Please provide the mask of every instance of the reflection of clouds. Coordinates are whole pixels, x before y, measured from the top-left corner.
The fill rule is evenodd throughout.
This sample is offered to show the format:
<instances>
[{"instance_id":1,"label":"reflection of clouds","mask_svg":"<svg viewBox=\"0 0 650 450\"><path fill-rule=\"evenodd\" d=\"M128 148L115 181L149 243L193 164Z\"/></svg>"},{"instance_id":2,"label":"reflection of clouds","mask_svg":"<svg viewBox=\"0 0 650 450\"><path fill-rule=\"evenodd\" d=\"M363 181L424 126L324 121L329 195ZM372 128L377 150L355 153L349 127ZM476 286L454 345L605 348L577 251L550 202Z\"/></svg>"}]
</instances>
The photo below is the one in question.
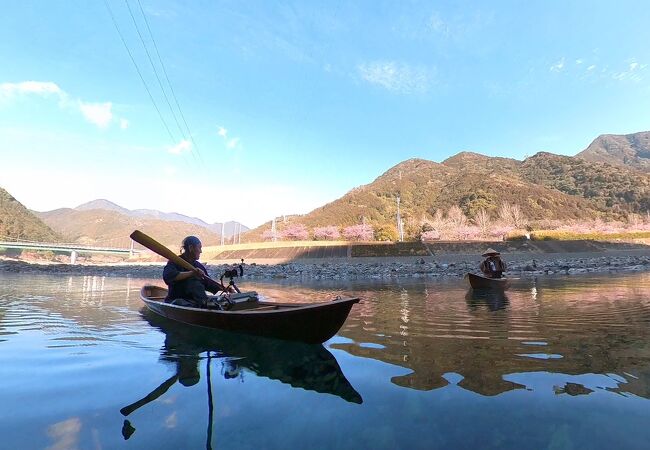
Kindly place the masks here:
<instances>
[{"instance_id":1,"label":"reflection of clouds","mask_svg":"<svg viewBox=\"0 0 650 450\"><path fill-rule=\"evenodd\" d=\"M173 413L168 416L165 420L165 427L168 428L175 428L177 425L177 414L175 410Z\"/></svg>"},{"instance_id":2,"label":"reflection of clouds","mask_svg":"<svg viewBox=\"0 0 650 450\"><path fill-rule=\"evenodd\" d=\"M621 388L621 384L626 384L629 382L624 378L615 374L599 374L591 373L574 375L562 373L538 372L530 372L526 373L516 373L504 375L502 379L524 385L528 391L547 392L554 392L555 394L584 395L600 390L613 391L615 392Z\"/></svg>"},{"instance_id":3,"label":"reflection of clouds","mask_svg":"<svg viewBox=\"0 0 650 450\"><path fill-rule=\"evenodd\" d=\"M48 436L55 441L53 445L46 448L49 450L61 450L76 449L81 429L81 422L78 416L64 421L56 423L50 426L47 431Z\"/></svg>"}]
</instances>

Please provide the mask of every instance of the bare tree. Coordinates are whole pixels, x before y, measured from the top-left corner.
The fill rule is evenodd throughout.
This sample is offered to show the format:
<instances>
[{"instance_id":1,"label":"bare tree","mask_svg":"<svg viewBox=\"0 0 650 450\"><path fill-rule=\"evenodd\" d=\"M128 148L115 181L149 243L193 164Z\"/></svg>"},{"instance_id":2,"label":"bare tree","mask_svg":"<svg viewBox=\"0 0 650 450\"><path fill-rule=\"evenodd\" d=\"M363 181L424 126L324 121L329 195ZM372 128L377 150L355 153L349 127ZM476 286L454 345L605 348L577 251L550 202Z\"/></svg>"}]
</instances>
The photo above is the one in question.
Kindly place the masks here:
<instances>
[{"instance_id":1,"label":"bare tree","mask_svg":"<svg viewBox=\"0 0 650 450\"><path fill-rule=\"evenodd\" d=\"M446 221L443 214L442 210L438 209L437 209L434 214L431 224L434 229L439 232L442 232L446 227Z\"/></svg>"},{"instance_id":2,"label":"bare tree","mask_svg":"<svg viewBox=\"0 0 650 450\"><path fill-rule=\"evenodd\" d=\"M447 219L449 223L453 228L458 229L467 225L467 218L460 207L456 205L451 207L447 213Z\"/></svg>"},{"instance_id":3,"label":"bare tree","mask_svg":"<svg viewBox=\"0 0 650 450\"><path fill-rule=\"evenodd\" d=\"M474 217L473 221L480 230L481 236L485 237L487 235L491 225L491 220L489 215L485 209L481 207Z\"/></svg>"},{"instance_id":4,"label":"bare tree","mask_svg":"<svg viewBox=\"0 0 650 450\"><path fill-rule=\"evenodd\" d=\"M503 202L500 206L498 213L498 217L505 226L516 226L513 222L511 211L512 207L509 202Z\"/></svg>"},{"instance_id":5,"label":"bare tree","mask_svg":"<svg viewBox=\"0 0 650 450\"><path fill-rule=\"evenodd\" d=\"M516 228L522 229L527 225L527 221L523 214L519 205L515 204L511 206L510 212L512 217L512 221Z\"/></svg>"}]
</instances>

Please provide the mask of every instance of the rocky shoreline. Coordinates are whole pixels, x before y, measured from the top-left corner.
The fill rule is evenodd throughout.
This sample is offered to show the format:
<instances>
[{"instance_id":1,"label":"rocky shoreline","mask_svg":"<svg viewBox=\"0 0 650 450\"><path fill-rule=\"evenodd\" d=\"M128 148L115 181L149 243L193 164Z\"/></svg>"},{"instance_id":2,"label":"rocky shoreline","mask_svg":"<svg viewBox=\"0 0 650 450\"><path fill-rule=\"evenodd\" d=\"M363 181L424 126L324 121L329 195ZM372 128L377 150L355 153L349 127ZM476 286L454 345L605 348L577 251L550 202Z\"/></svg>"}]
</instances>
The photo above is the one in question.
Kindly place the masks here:
<instances>
[{"instance_id":1,"label":"rocky shoreline","mask_svg":"<svg viewBox=\"0 0 650 450\"><path fill-rule=\"evenodd\" d=\"M382 279L420 277L462 277L468 272L476 272L481 258L474 255L441 255L434 257L410 258L371 258L339 259L281 262L270 264L254 263L245 265L243 279L260 280L287 279L330 279L334 280L357 279ZM642 271L650 271L650 249L639 251L614 252L587 254L543 254L507 255L508 268L507 275L515 277L560 274L569 274ZM148 264L130 263L95 265L83 264L76 265L28 262L3 258L0 262L0 273L18 273L33 274L42 273L66 275L125 277L140 278L161 278L162 264ZM226 269L232 268L233 264L208 264L209 273L217 279Z\"/></svg>"}]
</instances>

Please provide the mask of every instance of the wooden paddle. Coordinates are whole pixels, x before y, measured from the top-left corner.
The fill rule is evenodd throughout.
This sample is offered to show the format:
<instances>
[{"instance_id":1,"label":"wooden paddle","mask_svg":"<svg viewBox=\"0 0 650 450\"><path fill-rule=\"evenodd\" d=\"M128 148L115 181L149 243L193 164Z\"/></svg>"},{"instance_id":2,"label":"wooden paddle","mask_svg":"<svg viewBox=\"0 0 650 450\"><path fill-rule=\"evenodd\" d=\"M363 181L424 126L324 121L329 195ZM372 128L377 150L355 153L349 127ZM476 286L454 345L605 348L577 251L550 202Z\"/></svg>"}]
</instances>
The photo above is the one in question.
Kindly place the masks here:
<instances>
[{"instance_id":1,"label":"wooden paddle","mask_svg":"<svg viewBox=\"0 0 650 450\"><path fill-rule=\"evenodd\" d=\"M130 238L157 254L178 265L190 271L194 272L197 269L187 261L183 259L168 248L151 237L138 230L136 230L131 233ZM222 284L212 279L206 273L203 278L213 283L217 286L222 286Z\"/></svg>"},{"instance_id":2,"label":"wooden paddle","mask_svg":"<svg viewBox=\"0 0 650 450\"><path fill-rule=\"evenodd\" d=\"M187 261L181 258L165 246L139 230L136 230L131 233L130 238L157 254L190 271L194 271L195 267Z\"/></svg>"}]
</instances>

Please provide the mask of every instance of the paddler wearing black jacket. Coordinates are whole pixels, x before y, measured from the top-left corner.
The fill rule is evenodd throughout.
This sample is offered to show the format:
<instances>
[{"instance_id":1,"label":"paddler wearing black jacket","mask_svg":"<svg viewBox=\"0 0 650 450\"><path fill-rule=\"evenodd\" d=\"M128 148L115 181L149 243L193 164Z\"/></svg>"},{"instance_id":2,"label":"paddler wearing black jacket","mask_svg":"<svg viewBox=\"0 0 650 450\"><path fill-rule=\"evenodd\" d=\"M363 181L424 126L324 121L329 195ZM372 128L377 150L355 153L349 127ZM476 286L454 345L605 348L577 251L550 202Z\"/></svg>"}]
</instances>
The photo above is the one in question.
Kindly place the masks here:
<instances>
[{"instance_id":1,"label":"paddler wearing black jacket","mask_svg":"<svg viewBox=\"0 0 650 450\"><path fill-rule=\"evenodd\" d=\"M188 236L182 241L181 253L179 256L195 267L194 271L190 271L169 261L163 271L163 279L169 288L165 302L176 304L181 306L204 307L208 298L206 290L215 294L220 291L226 291L227 288L221 284L210 279L208 275L206 267L201 263L198 260L202 252L202 245L200 240L195 236Z\"/></svg>"},{"instance_id":2,"label":"paddler wearing black jacket","mask_svg":"<svg viewBox=\"0 0 650 450\"><path fill-rule=\"evenodd\" d=\"M501 259L499 252L491 248L489 248L481 255L486 258L480 265L480 269L486 277L491 278L501 278L503 274L507 269L506 263Z\"/></svg>"}]
</instances>

